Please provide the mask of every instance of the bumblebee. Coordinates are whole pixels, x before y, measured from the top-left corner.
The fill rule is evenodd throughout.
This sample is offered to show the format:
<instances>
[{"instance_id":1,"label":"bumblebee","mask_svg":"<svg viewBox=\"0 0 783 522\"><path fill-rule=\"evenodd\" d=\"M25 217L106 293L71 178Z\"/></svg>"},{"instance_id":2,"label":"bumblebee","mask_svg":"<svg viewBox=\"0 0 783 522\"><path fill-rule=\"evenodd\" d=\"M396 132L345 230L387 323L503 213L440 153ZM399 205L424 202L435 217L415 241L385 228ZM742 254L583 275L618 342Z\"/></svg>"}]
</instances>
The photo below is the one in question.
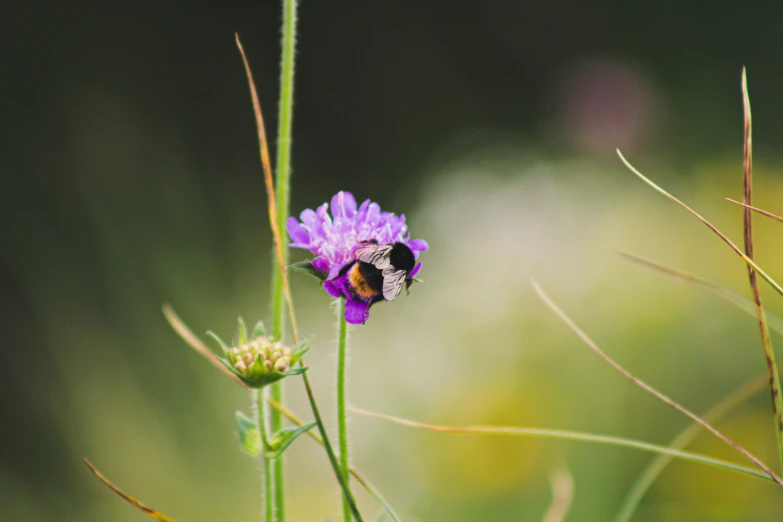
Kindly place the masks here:
<instances>
[{"instance_id":1,"label":"bumblebee","mask_svg":"<svg viewBox=\"0 0 783 522\"><path fill-rule=\"evenodd\" d=\"M414 280L409 276L415 265L415 256L408 246L400 242L379 245L376 239L362 241L355 253L355 260L341 269L338 278L347 274L347 286L356 296L372 304L383 300L390 301L394 300L400 293L403 285L408 289Z\"/></svg>"}]
</instances>

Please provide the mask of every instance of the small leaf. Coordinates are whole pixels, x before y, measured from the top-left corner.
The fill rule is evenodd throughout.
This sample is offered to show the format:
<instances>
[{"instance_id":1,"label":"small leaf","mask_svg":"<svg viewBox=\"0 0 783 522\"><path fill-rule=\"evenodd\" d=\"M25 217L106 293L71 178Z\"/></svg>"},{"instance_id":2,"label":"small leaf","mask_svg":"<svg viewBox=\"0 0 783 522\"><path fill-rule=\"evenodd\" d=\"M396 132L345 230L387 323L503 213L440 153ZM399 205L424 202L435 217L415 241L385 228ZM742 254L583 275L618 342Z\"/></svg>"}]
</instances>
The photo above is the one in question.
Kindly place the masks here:
<instances>
[{"instance_id":1,"label":"small leaf","mask_svg":"<svg viewBox=\"0 0 783 522\"><path fill-rule=\"evenodd\" d=\"M310 349L308 345L314 336L310 336L299 343L295 346L291 358L291 366L295 365Z\"/></svg>"},{"instance_id":2,"label":"small leaf","mask_svg":"<svg viewBox=\"0 0 783 522\"><path fill-rule=\"evenodd\" d=\"M207 335L213 338L219 345L225 357L228 357L229 350L229 346L225 344L223 340L215 333L211 331L207 331Z\"/></svg>"},{"instance_id":3,"label":"small leaf","mask_svg":"<svg viewBox=\"0 0 783 522\"><path fill-rule=\"evenodd\" d=\"M307 260L292 264L287 266L287 269L296 272L307 274L316 278L323 282L328 275L315 269L312 264L312 261Z\"/></svg>"},{"instance_id":4,"label":"small leaf","mask_svg":"<svg viewBox=\"0 0 783 522\"><path fill-rule=\"evenodd\" d=\"M247 417L241 412L237 410L236 415L236 419L238 432L242 446L247 453L252 456L260 455L262 451L262 441L257 424L252 420Z\"/></svg>"},{"instance_id":5,"label":"small leaf","mask_svg":"<svg viewBox=\"0 0 783 522\"><path fill-rule=\"evenodd\" d=\"M248 343L247 332L246 326L244 321L242 317L238 317L238 344L243 345Z\"/></svg>"},{"instance_id":6,"label":"small leaf","mask_svg":"<svg viewBox=\"0 0 783 522\"><path fill-rule=\"evenodd\" d=\"M294 348L293 351L295 353L304 350L309 350L308 346L312 340L314 336L312 335L311 335L298 343Z\"/></svg>"},{"instance_id":7,"label":"small leaf","mask_svg":"<svg viewBox=\"0 0 783 522\"><path fill-rule=\"evenodd\" d=\"M264 454L267 458L272 459L279 457L298 436L308 431L316 426L317 422L312 422L308 424L294 428L285 429L281 430L274 435L270 443L272 449Z\"/></svg>"},{"instance_id":8,"label":"small leaf","mask_svg":"<svg viewBox=\"0 0 783 522\"><path fill-rule=\"evenodd\" d=\"M258 321L255 326L252 333L253 337L253 341L259 337L266 336L266 333L264 325L262 321Z\"/></svg>"}]
</instances>

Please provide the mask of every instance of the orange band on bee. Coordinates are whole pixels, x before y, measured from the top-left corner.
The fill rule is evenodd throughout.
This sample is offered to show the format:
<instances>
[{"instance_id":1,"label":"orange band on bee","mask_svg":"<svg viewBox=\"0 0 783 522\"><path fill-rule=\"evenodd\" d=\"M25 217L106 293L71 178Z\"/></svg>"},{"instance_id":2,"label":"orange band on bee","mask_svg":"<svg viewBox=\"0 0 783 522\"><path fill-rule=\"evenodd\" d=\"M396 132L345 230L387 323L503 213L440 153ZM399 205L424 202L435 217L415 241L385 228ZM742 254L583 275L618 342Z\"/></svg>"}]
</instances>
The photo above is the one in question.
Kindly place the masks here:
<instances>
[{"instance_id":1,"label":"orange band on bee","mask_svg":"<svg viewBox=\"0 0 783 522\"><path fill-rule=\"evenodd\" d=\"M366 300L369 300L377 296L380 293L372 287L361 273L357 262L350 270L348 275L350 280L351 286L358 296Z\"/></svg>"}]
</instances>

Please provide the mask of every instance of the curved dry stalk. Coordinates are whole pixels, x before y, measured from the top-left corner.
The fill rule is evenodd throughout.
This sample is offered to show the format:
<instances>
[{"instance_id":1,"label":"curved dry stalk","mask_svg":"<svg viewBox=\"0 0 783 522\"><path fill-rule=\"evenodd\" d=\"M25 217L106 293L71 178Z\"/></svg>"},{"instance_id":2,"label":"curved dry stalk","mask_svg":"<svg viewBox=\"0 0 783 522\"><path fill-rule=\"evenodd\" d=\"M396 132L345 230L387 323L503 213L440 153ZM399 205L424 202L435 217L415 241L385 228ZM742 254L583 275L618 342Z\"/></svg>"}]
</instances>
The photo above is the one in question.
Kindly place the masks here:
<instances>
[{"instance_id":1,"label":"curved dry stalk","mask_svg":"<svg viewBox=\"0 0 783 522\"><path fill-rule=\"evenodd\" d=\"M251 70L239 38L238 34L235 34L236 43L243 60L250 90L258 134L260 152L267 195L268 211L277 263L281 279L295 343L299 343L299 336L296 324L287 271L285 265L280 228L278 224L278 211L268 147L261 108ZM355 501L345 478L339 467L317 407L312 389L307 374L303 372L302 377L315 419L324 441L324 446L350 509L356 520L362 520ZM304 368L304 358L300 358L299 365Z\"/></svg>"},{"instance_id":2,"label":"curved dry stalk","mask_svg":"<svg viewBox=\"0 0 783 522\"><path fill-rule=\"evenodd\" d=\"M728 201L744 207L758 213L779 221L783 222L783 217L776 215L772 213L756 207L734 200L730 198L724 198Z\"/></svg>"},{"instance_id":3,"label":"curved dry stalk","mask_svg":"<svg viewBox=\"0 0 783 522\"><path fill-rule=\"evenodd\" d=\"M282 280L294 337L295 343L299 343L299 337L292 306L292 302L288 280L288 275L285 265L280 232L278 224L278 212L269 152L261 108L251 70L237 32L235 34L235 40L243 61L250 90L256 123L262 165L267 196L267 203L269 218L273 239L274 248Z\"/></svg>"},{"instance_id":4,"label":"curved dry stalk","mask_svg":"<svg viewBox=\"0 0 783 522\"><path fill-rule=\"evenodd\" d=\"M98 471L88 459L83 459L85 463L94 475L115 493L129 503L149 516L161 522L174 522L173 519L147 506L138 500L124 492L116 486Z\"/></svg>"},{"instance_id":5,"label":"curved dry stalk","mask_svg":"<svg viewBox=\"0 0 783 522\"><path fill-rule=\"evenodd\" d=\"M750 284L757 312L757 316L769 379L769 384L774 416L780 462L783 468L783 398L781 394L780 380L766 315L762 302L756 272L751 266L747 266ZM744 113L744 144L743 167L743 201L745 205L752 205L752 127L751 110L747 86L747 78L745 68L742 70L742 86ZM752 212L751 208L745 208L743 214L744 243L745 253L750 259L754 259L754 244L752 224Z\"/></svg>"},{"instance_id":6,"label":"curved dry stalk","mask_svg":"<svg viewBox=\"0 0 783 522\"><path fill-rule=\"evenodd\" d=\"M562 522L565 518L573 501L574 493L574 483L573 476L567 468L563 467L554 470L550 476L550 481L553 494L553 498L549 508L543 518L543 522Z\"/></svg>"},{"instance_id":7,"label":"curved dry stalk","mask_svg":"<svg viewBox=\"0 0 783 522\"><path fill-rule=\"evenodd\" d=\"M582 341L605 361L635 384L653 396L677 410L701 425L709 431L744 455L749 460L768 475L778 485L783 486L783 481L772 470L753 454L689 410L635 376L600 349L551 299L543 290L536 281L532 281L533 287L539 296L556 315L579 336Z\"/></svg>"},{"instance_id":8,"label":"curved dry stalk","mask_svg":"<svg viewBox=\"0 0 783 522\"><path fill-rule=\"evenodd\" d=\"M731 462L685 451L673 449L668 447L626 438L546 428L518 427L477 425L469 426L451 426L430 424L349 406L350 411L358 415L385 420L399 425L441 433L516 436L528 436L587 442L630 448L653 453L669 455L678 458L746 474L754 477L772 481L781 484L767 472L760 472L752 468L738 465Z\"/></svg>"},{"instance_id":9,"label":"curved dry stalk","mask_svg":"<svg viewBox=\"0 0 783 522\"><path fill-rule=\"evenodd\" d=\"M164 304L162 308L163 313L170 325L175 331L188 345L205 358L222 372L227 375L243 387L248 387L233 373L224 365L218 361L215 355L189 328L178 316L169 304Z\"/></svg>"}]
</instances>

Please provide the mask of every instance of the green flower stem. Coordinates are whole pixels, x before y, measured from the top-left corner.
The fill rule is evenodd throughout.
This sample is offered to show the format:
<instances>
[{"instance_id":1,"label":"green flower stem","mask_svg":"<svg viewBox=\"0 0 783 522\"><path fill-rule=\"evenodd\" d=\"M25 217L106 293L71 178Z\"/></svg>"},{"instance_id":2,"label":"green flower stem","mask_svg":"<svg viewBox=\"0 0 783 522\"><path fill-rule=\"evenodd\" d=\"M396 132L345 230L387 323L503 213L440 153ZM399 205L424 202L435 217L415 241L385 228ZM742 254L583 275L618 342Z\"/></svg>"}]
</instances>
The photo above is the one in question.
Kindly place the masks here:
<instances>
[{"instance_id":1,"label":"green flower stem","mask_svg":"<svg viewBox=\"0 0 783 522\"><path fill-rule=\"evenodd\" d=\"M268 429L268 424L267 402L265 399L265 393L263 389L252 389L251 394L253 403L256 414L256 421L263 444L264 452L269 448ZM273 461L264 456L264 512L265 516L264 520L269 521L273 520L275 509L275 505L273 477Z\"/></svg>"},{"instance_id":2,"label":"green flower stem","mask_svg":"<svg viewBox=\"0 0 783 522\"><path fill-rule=\"evenodd\" d=\"M288 216L290 204L290 176L291 134L293 113L295 43L296 41L297 0L284 0L283 12L282 61L280 83L279 123L277 134L277 143L276 180L277 222L279 230L285 230L285 223ZM272 334L274 338L282 338L285 317L283 277L281 269L276 266L273 270L273 301ZM274 484L275 511L273 521L280 522L285 520L283 458L278 456L272 463ZM276 409L270 412L270 427L273 434L282 428L282 416ZM282 386L280 381L271 385L271 397L282 404ZM285 265L288 261L288 249L283 246L283 259Z\"/></svg>"},{"instance_id":3,"label":"green flower stem","mask_svg":"<svg viewBox=\"0 0 783 522\"><path fill-rule=\"evenodd\" d=\"M340 469L350 490L349 477L349 456L346 409L346 369L347 347L347 322L344 317L346 306L345 299L339 298L337 310L338 316L338 351L337 374L337 400L338 434ZM343 495L343 514L345 522L351 522L351 511L346 499Z\"/></svg>"}]
</instances>

